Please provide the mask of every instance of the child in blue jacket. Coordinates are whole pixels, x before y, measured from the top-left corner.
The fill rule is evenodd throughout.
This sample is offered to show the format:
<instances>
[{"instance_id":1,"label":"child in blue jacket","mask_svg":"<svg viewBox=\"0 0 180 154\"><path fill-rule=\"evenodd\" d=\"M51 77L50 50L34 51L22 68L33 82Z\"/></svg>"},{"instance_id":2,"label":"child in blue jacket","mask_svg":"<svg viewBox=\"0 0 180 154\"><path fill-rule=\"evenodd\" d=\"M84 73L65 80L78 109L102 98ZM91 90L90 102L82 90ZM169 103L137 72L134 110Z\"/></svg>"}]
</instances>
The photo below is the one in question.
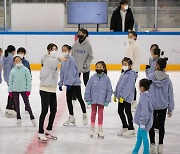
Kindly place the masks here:
<instances>
[{"instance_id":1,"label":"child in blue jacket","mask_svg":"<svg viewBox=\"0 0 180 154\"><path fill-rule=\"evenodd\" d=\"M152 59L151 64L149 68L146 68L146 76L147 76L152 73L155 72L155 65L158 59L159 58L161 58L159 57L164 55L164 51L160 51L162 50L158 48L154 48L156 49L153 49L152 54Z\"/></svg>"},{"instance_id":2,"label":"child in blue jacket","mask_svg":"<svg viewBox=\"0 0 180 154\"><path fill-rule=\"evenodd\" d=\"M66 92L66 97L69 113L69 117L67 121L63 124L64 126L75 125L75 120L74 115L72 101L72 96L74 91L75 93L77 98L80 103L83 114L83 124L86 125L87 125L87 117L85 104L81 94L81 83L79 75L79 73L75 59L70 55L71 50L71 46L67 45L63 45L62 50L63 55L67 58L67 61L61 63L60 78L60 80L58 84L59 86L59 90L62 91L62 87L63 85L67 87Z\"/></svg>"},{"instance_id":3,"label":"child in blue jacket","mask_svg":"<svg viewBox=\"0 0 180 154\"><path fill-rule=\"evenodd\" d=\"M135 71L133 70L132 69L132 65L133 63L131 59L126 57L124 57L124 58L122 61L122 67L124 71L121 75L115 89L114 94L114 99L115 103L117 100L115 99L118 99L118 113L122 122L122 128L118 134L118 136L122 136L120 135L127 136L134 136L135 134L135 132L133 124L133 119L131 109L131 102L133 101L134 97L135 82L137 78L137 75ZM127 116L128 122L127 124L126 117ZM125 112L125 114L124 115L124 110Z\"/></svg>"},{"instance_id":4,"label":"child in blue jacket","mask_svg":"<svg viewBox=\"0 0 180 154\"><path fill-rule=\"evenodd\" d=\"M145 79L141 79L139 83L139 88L141 93L140 96L139 102L135 112L134 121L139 127L138 131L137 136L136 144L133 150L132 154L138 154L138 152L143 140L143 145L144 149L143 154L149 154L149 144L148 133L151 127L152 127L153 121L153 110L152 101L148 91L150 86L152 83L152 81L150 80Z\"/></svg>"},{"instance_id":5,"label":"child in blue jacket","mask_svg":"<svg viewBox=\"0 0 180 154\"><path fill-rule=\"evenodd\" d=\"M25 105L30 116L31 121L34 126L36 125L35 119L31 109L29 101L29 97L31 89L32 82L30 73L28 69L24 66L23 66L21 57L17 56L15 56L13 60L15 64L15 66L11 71L9 78L9 88L8 86L9 97L12 98L12 97L14 98L15 106L17 114L17 125L20 126L21 126L21 121L20 108L19 95L21 95L23 99Z\"/></svg>"},{"instance_id":6,"label":"child in blue jacket","mask_svg":"<svg viewBox=\"0 0 180 154\"><path fill-rule=\"evenodd\" d=\"M3 67L2 60L3 51L0 47L0 83L2 83L2 71Z\"/></svg>"},{"instance_id":7,"label":"child in blue jacket","mask_svg":"<svg viewBox=\"0 0 180 154\"><path fill-rule=\"evenodd\" d=\"M16 48L15 50L15 47L13 45L9 45L5 51L5 53L2 59L3 65L3 74L4 80L7 84L9 87L9 76L12 69L14 68L14 64L13 60ZM14 102L13 97L11 98L8 96L7 104L5 114L8 117L16 117L15 107L15 103Z\"/></svg>"},{"instance_id":8,"label":"child in blue jacket","mask_svg":"<svg viewBox=\"0 0 180 154\"><path fill-rule=\"evenodd\" d=\"M163 143L165 132L165 122L167 110L168 110L168 114L170 118L172 116L172 112L174 109L174 101L173 86L171 80L167 74L166 74L165 70L167 63L168 58L159 58L156 63L155 67L156 71L148 76L148 79L153 81L150 87L149 92L151 96L153 103L154 114L154 118L157 117L158 124L159 128L159 143L157 147L157 152L159 153L163 153ZM151 153L156 153L155 136L154 128L155 122L155 120L154 119L153 125L149 132L150 139L151 145Z\"/></svg>"},{"instance_id":9,"label":"child in blue jacket","mask_svg":"<svg viewBox=\"0 0 180 154\"><path fill-rule=\"evenodd\" d=\"M98 128L99 126L98 135L99 137L104 138L103 129L102 130L103 120L103 114L104 106L106 106L107 107L111 101L112 91L113 93L111 82L108 76L107 77L107 73L106 64L102 61L100 61L96 63L96 73L92 76L91 77L87 84L85 91L85 101L89 104L87 105L91 105L91 123L90 136L93 137L95 130L95 122L97 110L98 108Z\"/></svg>"}]
</instances>

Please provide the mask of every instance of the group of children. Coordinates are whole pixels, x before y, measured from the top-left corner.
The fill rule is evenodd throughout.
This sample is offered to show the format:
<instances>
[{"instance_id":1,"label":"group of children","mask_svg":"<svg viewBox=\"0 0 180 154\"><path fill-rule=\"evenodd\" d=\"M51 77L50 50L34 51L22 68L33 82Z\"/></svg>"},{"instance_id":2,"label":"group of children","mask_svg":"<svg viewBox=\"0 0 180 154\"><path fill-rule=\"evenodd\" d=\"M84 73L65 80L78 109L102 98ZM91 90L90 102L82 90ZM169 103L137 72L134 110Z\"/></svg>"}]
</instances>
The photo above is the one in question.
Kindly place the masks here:
<instances>
[{"instance_id":1,"label":"group of children","mask_svg":"<svg viewBox=\"0 0 180 154\"><path fill-rule=\"evenodd\" d=\"M42 109L39 121L39 127L38 138L44 141L47 141L47 135L54 139L58 139L52 130L53 124L57 109L56 90L58 70L57 67L59 63L61 63L59 89L61 92L66 85L66 97L69 114L68 120L63 124L64 126L75 125L75 120L72 102L73 92L75 92L77 98L80 103L83 115L83 124L87 125L88 121L86 112L85 101L91 106L91 121L90 136L93 137L95 130L95 122L97 111L98 109L98 136L104 139L103 128L103 114L104 106L108 106L111 101L112 94L114 94L114 101L118 103L118 113L122 123L122 128L118 134L120 136L135 136L135 130L133 124L133 120L139 127L137 135L137 141L132 153L137 154L143 140L144 154L159 152L159 154L163 153L163 142L165 131L165 123L166 113L168 110L168 114L171 118L174 107L173 87L169 77L165 72L168 58L161 58L162 53L157 44L152 45L150 50L152 56L149 61L149 64L146 68L147 79L141 79L139 83L140 95L139 102L133 119L131 108L131 104L134 99L134 94L135 84L137 77L137 72L132 69L133 61L128 57L124 57L122 61L122 72L114 92L113 92L110 79L107 74L106 64L102 61L97 62L95 66L96 73L90 77L86 87L84 96L84 100L81 93L81 82L77 65L75 60L71 55L71 46L67 45L63 45L62 49L63 57L57 57L57 45L51 44L47 46L48 53L41 59L42 67L40 74L40 92ZM29 102L29 98L32 80L31 73L28 61L24 57L26 50L22 47L17 50L17 55L15 55L15 46L10 45L5 52L5 54L0 62L0 67L1 69L3 64L4 74L4 79L8 86L8 91L9 93L7 107L6 106L8 116L10 110L15 110L17 114L17 126L21 125L21 119L19 105L19 94L21 94L25 104L25 108L29 113L33 125L36 125L35 118L32 112ZM159 135L159 144L156 151L155 134L154 130L156 121L158 123ZM48 109L50 104L50 113L49 122L46 130L44 134L44 122ZM150 137L150 152L149 149L148 132Z\"/></svg>"}]
</instances>

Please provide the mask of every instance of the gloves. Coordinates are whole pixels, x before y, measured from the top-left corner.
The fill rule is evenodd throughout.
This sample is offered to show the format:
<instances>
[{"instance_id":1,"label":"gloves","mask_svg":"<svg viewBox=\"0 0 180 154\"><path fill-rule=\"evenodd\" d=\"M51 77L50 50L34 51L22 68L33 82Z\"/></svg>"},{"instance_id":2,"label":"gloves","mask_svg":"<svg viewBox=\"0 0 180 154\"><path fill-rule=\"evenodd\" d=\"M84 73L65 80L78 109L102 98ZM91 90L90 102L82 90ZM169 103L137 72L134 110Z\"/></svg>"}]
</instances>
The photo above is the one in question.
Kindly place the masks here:
<instances>
[{"instance_id":1,"label":"gloves","mask_svg":"<svg viewBox=\"0 0 180 154\"><path fill-rule=\"evenodd\" d=\"M61 86L60 88L59 86L59 91L63 91Z\"/></svg>"},{"instance_id":2,"label":"gloves","mask_svg":"<svg viewBox=\"0 0 180 154\"><path fill-rule=\"evenodd\" d=\"M26 91L26 96L29 97L30 93L30 91Z\"/></svg>"},{"instance_id":3,"label":"gloves","mask_svg":"<svg viewBox=\"0 0 180 154\"><path fill-rule=\"evenodd\" d=\"M117 99L115 95L114 94L114 99L113 97L114 102L117 102Z\"/></svg>"},{"instance_id":4,"label":"gloves","mask_svg":"<svg viewBox=\"0 0 180 154\"><path fill-rule=\"evenodd\" d=\"M124 98L120 97L119 101L121 104L122 102L123 104Z\"/></svg>"},{"instance_id":5,"label":"gloves","mask_svg":"<svg viewBox=\"0 0 180 154\"><path fill-rule=\"evenodd\" d=\"M73 86L67 85L67 90L71 90L73 88L71 87Z\"/></svg>"},{"instance_id":6,"label":"gloves","mask_svg":"<svg viewBox=\"0 0 180 154\"><path fill-rule=\"evenodd\" d=\"M105 106L107 107L109 104L109 102L105 102L104 105Z\"/></svg>"},{"instance_id":7,"label":"gloves","mask_svg":"<svg viewBox=\"0 0 180 154\"><path fill-rule=\"evenodd\" d=\"M168 114L167 112L168 117L172 117L172 111L168 111Z\"/></svg>"},{"instance_id":8,"label":"gloves","mask_svg":"<svg viewBox=\"0 0 180 154\"><path fill-rule=\"evenodd\" d=\"M9 97L12 98L13 97L13 93L11 92L9 92Z\"/></svg>"},{"instance_id":9,"label":"gloves","mask_svg":"<svg viewBox=\"0 0 180 154\"><path fill-rule=\"evenodd\" d=\"M92 105L92 102L91 101L87 101L88 106Z\"/></svg>"},{"instance_id":10,"label":"gloves","mask_svg":"<svg viewBox=\"0 0 180 154\"><path fill-rule=\"evenodd\" d=\"M140 123L140 128L143 129L145 129L145 125L141 125Z\"/></svg>"}]
</instances>

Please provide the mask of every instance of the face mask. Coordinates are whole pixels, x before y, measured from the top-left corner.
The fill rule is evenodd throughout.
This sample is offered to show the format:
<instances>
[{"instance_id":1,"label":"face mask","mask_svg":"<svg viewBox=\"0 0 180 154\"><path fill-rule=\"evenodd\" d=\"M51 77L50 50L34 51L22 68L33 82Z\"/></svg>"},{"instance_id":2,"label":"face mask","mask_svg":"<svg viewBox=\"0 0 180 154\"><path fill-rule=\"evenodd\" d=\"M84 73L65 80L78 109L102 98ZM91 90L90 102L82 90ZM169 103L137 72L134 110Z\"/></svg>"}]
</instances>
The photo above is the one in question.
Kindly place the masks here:
<instances>
[{"instance_id":1,"label":"face mask","mask_svg":"<svg viewBox=\"0 0 180 154\"><path fill-rule=\"evenodd\" d=\"M16 64L16 68L17 66L18 68L24 65L21 63L18 64Z\"/></svg>"},{"instance_id":2,"label":"face mask","mask_svg":"<svg viewBox=\"0 0 180 154\"><path fill-rule=\"evenodd\" d=\"M70 54L68 52L62 52L63 57L66 57Z\"/></svg>"},{"instance_id":3,"label":"face mask","mask_svg":"<svg viewBox=\"0 0 180 154\"><path fill-rule=\"evenodd\" d=\"M126 71L128 70L128 66L122 66L122 68L125 72Z\"/></svg>"},{"instance_id":4,"label":"face mask","mask_svg":"<svg viewBox=\"0 0 180 154\"><path fill-rule=\"evenodd\" d=\"M131 43L135 40L133 39L128 39L130 44Z\"/></svg>"},{"instance_id":5,"label":"face mask","mask_svg":"<svg viewBox=\"0 0 180 154\"><path fill-rule=\"evenodd\" d=\"M50 54L51 55L54 57L58 56L57 55L57 51L51 51Z\"/></svg>"},{"instance_id":6,"label":"face mask","mask_svg":"<svg viewBox=\"0 0 180 154\"><path fill-rule=\"evenodd\" d=\"M80 40L84 39L84 35L78 35L78 37Z\"/></svg>"},{"instance_id":7,"label":"face mask","mask_svg":"<svg viewBox=\"0 0 180 154\"><path fill-rule=\"evenodd\" d=\"M103 70L101 69L96 69L95 72L96 70L97 74L99 74L103 73Z\"/></svg>"},{"instance_id":8,"label":"face mask","mask_svg":"<svg viewBox=\"0 0 180 154\"><path fill-rule=\"evenodd\" d=\"M24 54L19 54L17 55L21 58L24 58Z\"/></svg>"},{"instance_id":9,"label":"face mask","mask_svg":"<svg viewBox=\"0 0 180 154\"><path fill-rule=\"evenodd\" d=\"M128 10L128 5L127 5L123 8L126 10Z\"/></svg>"}]
</instances>

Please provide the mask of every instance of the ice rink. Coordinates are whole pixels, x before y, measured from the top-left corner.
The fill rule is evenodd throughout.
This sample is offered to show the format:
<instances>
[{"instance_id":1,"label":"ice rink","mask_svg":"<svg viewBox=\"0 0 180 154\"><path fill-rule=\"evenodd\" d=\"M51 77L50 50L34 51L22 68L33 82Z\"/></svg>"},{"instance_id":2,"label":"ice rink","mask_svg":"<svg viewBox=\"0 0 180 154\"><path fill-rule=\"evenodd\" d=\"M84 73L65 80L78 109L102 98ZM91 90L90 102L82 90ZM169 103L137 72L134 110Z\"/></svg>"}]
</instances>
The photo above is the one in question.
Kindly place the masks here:
<instances>
[{"instance_id":1,"label":"ice rink","mask_svg":"<svg viewBox=\"0 0 180 154\"><path fill-rule=\"evenodd\" d=\"M61 92L57 91L58 101L58 110L54 125L54 129L58 136L58 140L54 141L48 141L48 143L42 143L38 141L37 136L38 127L34 127L29 119L29 115L25 112L24 108L24 104L21 98L21 104L22 126L17 128L16 123L16 118L6 118L4 115L8 92L7 91L7 86L4 81L0 86L0 109L1 107L0 116L0 154L84 154L130 154L134 146L136 138L135 137L129 138L125 138L117 136L118 131L121 127L121 122L117 112L117 104L112 101L110 105L104 110L104 129L105 139L99 139L97 135L90 139L89 135L90 113L91 109L87 109L88 116L89 122L88 126L83 127L82 120L82 115L79 103L77 100L74 104L74 110L76 121L77 126L71 127L66 127L62 125L64 121L68 119L68 113L65 98L65 89ZM172 118L167 118L166 123L166 131L164 143L164 154L180 154L180 72L166 72L169 74L174 86L175 108ZM32 71L33 82L32 91L30 97L30 101L33 112L36 118L37 124L40 113L39 79L39 71ZM120 71L109 71L108 74L111 80L114 89L120 75ZM140 71L139 75L138 80L145 77L145 73ZM84 86L82 86L82 92L84 96ZM137 131L137 125L135 125L136 129ZM141 149L140 154L143 153ZM95 72L91 72L92 75Z\"/></svg>"}]
</instances>

